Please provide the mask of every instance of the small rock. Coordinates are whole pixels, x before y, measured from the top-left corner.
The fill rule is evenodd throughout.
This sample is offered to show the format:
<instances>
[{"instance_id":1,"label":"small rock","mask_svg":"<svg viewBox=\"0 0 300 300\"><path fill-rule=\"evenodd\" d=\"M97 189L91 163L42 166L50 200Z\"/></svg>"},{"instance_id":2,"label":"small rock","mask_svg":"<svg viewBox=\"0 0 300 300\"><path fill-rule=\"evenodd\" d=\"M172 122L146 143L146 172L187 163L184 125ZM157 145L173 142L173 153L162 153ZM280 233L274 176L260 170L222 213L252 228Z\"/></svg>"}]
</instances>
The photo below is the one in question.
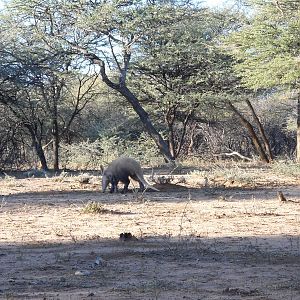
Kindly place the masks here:
<instances>
[{"instance_id":1,"label":"small rock","mask_svg":"<svg viewBox=\"0 0 300 300\"><path fill-rule=\"evenodd\" d=\"M90 176L86 174L81 174L78 178L79 183L83 184L87 184L90 183Z\"/></svg>"},{"instance_id":2,"label":"small rock","mask_svg":"<svg viewBox=\"0 0 300 300\"><path fill-rule=\"evenodd\" d=\"M104 259L100 258L102 257L97 256L93 265L93 267L95 267L105 265L105 263Z\"/></svg>"},{"instance_id":3,"label":"small rock","mask_svg":"<svg viewBox=\"0 0 300 300\"><path fill-rule=\"evenodd\" d=\"M91 274L91 272L87 270L79 270L75 272L75 275L80 276L87 276Z\"/></svg>"},{"instance_id":4,"label":"small rock","mask_svg":"<svg viewBox=\"0 0 300 300\"><path fill-rule=\"evenodd\" d=\"M100 257L96 257L95 264L98 265L100 264L102 259Z\"/></svg>"}]
</instances>

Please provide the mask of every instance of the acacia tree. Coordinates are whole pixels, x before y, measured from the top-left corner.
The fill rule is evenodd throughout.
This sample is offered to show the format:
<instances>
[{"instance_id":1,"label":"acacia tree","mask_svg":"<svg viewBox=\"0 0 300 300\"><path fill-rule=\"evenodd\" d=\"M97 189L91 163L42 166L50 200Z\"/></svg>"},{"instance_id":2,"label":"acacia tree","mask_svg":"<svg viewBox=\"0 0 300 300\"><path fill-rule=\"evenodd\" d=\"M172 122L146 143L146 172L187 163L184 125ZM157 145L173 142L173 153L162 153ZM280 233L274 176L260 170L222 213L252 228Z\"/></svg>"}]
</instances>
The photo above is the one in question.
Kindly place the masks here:
<instances>
[{"instance_id":1,"label":"acacia tree","mask_svg":"<svg viewBox=\"0 0 300 300\"><path fill-rule=\"evenodd\" d=\"M54 170L59 170L59 145L62 138L70 132L70 128L76 117L99 93L95 88L98 75L87 70L83 73L76 70L82 62L72 61L72 69L70 60L63 53L51 52L43 48L41 43L32 32L17 26L12 16L0 18L1 25L0 52L0 104L15 117L19 126L25 129L40 161L41 169L48 170L48 165L45 153L45 146L53 144L53 166Z\"/></svg>"},{"instance_id":2,"label":"acacia tree","mask_svg":"<svg viewBox=\"0 0 300 300\"><path fill-rule=\"evenodd\" d=\"M300 162L300 65L299 61L300 53L300 45L299 41L300 31L300 2L295 0L281 0L275 1L253 0L248 2L252 5L253 11L246 25L240 30L231 35L229 42L231 43L230 52L239 62L236 66L237 73L242 77L242 81L245 86L254 90L267 89L274 91L282 89L292 90L296 93L298 115L297 120L297 161Z\"/></svg>"},{"instance_id":3,"label":"acacia tree","mask_svg":"<svg viewBox=\"0 0 300 300\"><path fill-rule=\"evenodd\" d=\"M132 57L139 56L139 41L146 37L152 39L156 33L165 34L162 29L173 24L179 24L187 18L192 13L187 1L145 1L141 0L127 1L66 1L62 2L57 0L46 2L31 0L25 2L18 0L14 0L11 6L14 14L18 19L17 24L28 28L44 41L44 46L73 56L80 55L90 63L98 66L101 77L105 84L121 94L135 110L150 136L153 138L165 158L170 161L174 161L174 157L170 152L169 147L155 127L149 115L141 104L138 98L128 86L127 77Z\"/></svg>"},{"instance_id":4,"label":"acacia tree","mask_svg":"<svg viewBox=\"0 0 300 300\"><path fill-rule=\"evenodd\" d=\"M69 69L69 64L62 63L60 72L55 71L50 68L43 71L43 79L33 84L36 90L40 100L43 104L49 121L49 131L51 134L51 139L47 144L53 144L53 170L59 170L59 149L61 140L66 138L67 142L70 138L70 131L74 121L87 104L94 100L99 94L99 90L94 88L98 77L97 73L92 75L80 73L76 73Z\"/></svg>"},{"instance_id":5,"label":"acacia tree","mask_svg":"<svg viewBox=\"0 0 300 300\"><path fill-rule=\"evenodd\" d=\"M14 115L20 125L28 131L32 144L40 160L43 169L47 170L48 168L42 145L42 141L44 133L45 116L42 109L38 104L36 100L36 93L31 87L32 79L37 80L35 75L31 76L35 73L36 69L32 63L32 56L28 54L27 58L25 53L20 53L15 45L16 40L11 39L9 40L5 35L6 31L2 28L1 32L3 35L1 36L0 59L1 70L0 77L0 104L10 113Z\"/></svg>"},{"instance_id":6,"label":"acacia tree","mask_svg":"<svg viewBox=\"0 0 300 300\"><path fill-rule=\"evenodd\" d=\"M218 47L218 42L225 31L234 26L233 18L225 17L220 13L213 12L207 9L199 9L193 8L181 23L170 24L160 29L158 33L153 32L151 36L144 36L139 42L140 54L135 60L131 69L133 73L130 84L135 91L139 94L141 99L165 126L170 150L173 156L177 157L182 149L189 123L196 120L208 123L204 107L210 102L210 110L215 100L213 95L225 92L234 88L238 80L232 73L232 59Z\"/></svg>"}]
</instances>

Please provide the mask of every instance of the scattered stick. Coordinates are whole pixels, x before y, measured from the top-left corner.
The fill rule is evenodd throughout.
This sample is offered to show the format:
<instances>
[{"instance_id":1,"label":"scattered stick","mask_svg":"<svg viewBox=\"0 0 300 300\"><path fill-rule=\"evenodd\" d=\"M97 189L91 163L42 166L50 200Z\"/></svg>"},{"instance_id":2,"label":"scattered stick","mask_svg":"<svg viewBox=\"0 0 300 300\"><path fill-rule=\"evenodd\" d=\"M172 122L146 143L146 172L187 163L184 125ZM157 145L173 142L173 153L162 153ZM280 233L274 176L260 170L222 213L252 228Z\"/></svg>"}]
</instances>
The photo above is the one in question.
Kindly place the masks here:
<instances>
[{"instance_id":1,"label":"scattered stick","mask_svg":"<svg viewBox=\"0 0 300 300\"><path fill-rule=\"evenodd\" d=\"M215 154L215 156L224 156L222 155L229 156L236 156L244 160L248 161L252 161L253 160L249 158L245 156L244 156L241 154L235 151L234 151L230 153L225 153Z\"/></svg>"}]
</instances>

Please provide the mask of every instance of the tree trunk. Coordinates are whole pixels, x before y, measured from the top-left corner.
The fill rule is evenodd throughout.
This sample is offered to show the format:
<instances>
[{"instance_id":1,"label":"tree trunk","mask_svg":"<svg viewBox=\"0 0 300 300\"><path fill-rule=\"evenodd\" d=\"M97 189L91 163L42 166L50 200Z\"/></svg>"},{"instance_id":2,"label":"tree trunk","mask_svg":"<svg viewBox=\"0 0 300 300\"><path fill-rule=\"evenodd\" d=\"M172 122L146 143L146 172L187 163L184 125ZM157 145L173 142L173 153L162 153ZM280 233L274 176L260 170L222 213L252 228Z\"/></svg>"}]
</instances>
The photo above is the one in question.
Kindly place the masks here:
<instances>
[{"instance_id":1,"label":"tree trunk","mask_svg":"<svg viewBox=\"0 0 300 300\"><path fill-rule=\"evenodd\" d=\"M156 130L151 121L148 114L143 108L134 94L125 86L118 86L118 88L114 88L124 96L131 105L135 111L138 115L146 130L152 139L153 139L163 155L167 161L173 163L175 159L173 155L171 153L167 143L163 139L159 132Z\"/></svg>"},{"instance_id":2,"label":"tree trunk","mask_svg":"<svg viewBox=\"0 0 300 300\"><path fill-rule=\"evenodd\" d=\"M252 141L262 161L268 163L270 162L254 130L253 127L244 117L234 106L231 102L228 102L228 104L230 108L239 118L242 124L245 126L249 133Z\"/></svg>"},{"instance_id":3,"label":"tree trunk","mask_svg":"<svg viewBox=\"0 0 300 300\"><path fill-rule=\"evenodd\" d=\"M191 130L190 141L188 147L187 154L188 156L192 155L193 151L194 143L194 139L197 125L195 122L194 126L193 124Z\"/></svg>"},{"instance_id":4,"label":"tree trunk","mask_svg":"<svg viewBox=\"0 0 300 300\"><path fill-rule=\"evenodd\" d=\"M44 152L42 148L41 143L35 143L35 147L36 151L41 163L41 168L46 171L48 171L48 168Z\"/></svg>"},{"instance_id":5,"label":"tree trunk","mask_svg":"<svg viewBox=\"0 0 300 300\"><path fill-rule=\"evenodd\" d=\"M54 119L53 122L52 135L53 133L53 156L54 154L53 161L53 167L55 171L58 171L59 169L59 137L58 126L57 119Z\"/></svg>"},{"instance_id":6,"label":"tree trunk","mask_svg":"<svg viewBox=\"0 0 300 300\"><path fill-rule=\"evenodd\" d=\"M172 157L176 158L175 146L174 129L174 124L176 111L176 107L174 106L170 106L172 107L169 107L167 112L165 116L165 121L168 127L168 142L170 154L172 155Z\"/></svg>"},{"instance_id":7,"label":"tree trunk","mask_svg":"<svg viewBox=\"0 0 300 300\"><path fill-rule=\"evenodd\" d=\"M297 132L296 153L296 159L297 163L300 163L300 91L298 92L297 107Z\"/></svg>"},{"instance_id":8,"label":"tree trunk","mask_svg":"<svg viewBox=\"0 0 300 300\"><path fill-rule=\"evenodd\" d=\"M36 153L39 158L41 164L41 168L46 171L48 171L48 168L46 159L43 148L42 147L41 139L37 137L37 136L33 129L28 125L27 128L30 132L32 138L32 142L35 149Z\"/></svg>"},{"instance_id":9,"label":"tree trunk","mask_svg":"<svg viewBox=\"0 0 300 300\"><path fill-rule=\"evenodd\" d=\"M169 150L172 157L176 158L175 148L174 133L173 124L169 124L168 127L168 136L169 136L168 138Z\"/></svg>"},{"instance_id":10,"label":"tree trunk","mask_svg":"<svg viewBox=\"0 0 300 300\"><path fill-rule=\"evenodd\" d=\"M251 111L253 118L257 125L262 138L264 143L265 149L267 153L270 162L271 161L272 161L274 157L273 156L270 145L269 141L265 133L265 131L254 109L250 101L247 98L246 102Z\"/></svg>"},{"instance_id":11,"label":"tree trunk","mask_svg":"<svg viewBox=\"0 0 300 300\"><path fill-rule=\"evenodd\" d=\"M178 144L177 150L176 153L177 157L178 157L180 153L183 146L184 140L186 133L186 131L189 120L193 113L193 110L190 110L186 116L183 122L183 129L180 140Z\"/></svg>"}]
</instances>

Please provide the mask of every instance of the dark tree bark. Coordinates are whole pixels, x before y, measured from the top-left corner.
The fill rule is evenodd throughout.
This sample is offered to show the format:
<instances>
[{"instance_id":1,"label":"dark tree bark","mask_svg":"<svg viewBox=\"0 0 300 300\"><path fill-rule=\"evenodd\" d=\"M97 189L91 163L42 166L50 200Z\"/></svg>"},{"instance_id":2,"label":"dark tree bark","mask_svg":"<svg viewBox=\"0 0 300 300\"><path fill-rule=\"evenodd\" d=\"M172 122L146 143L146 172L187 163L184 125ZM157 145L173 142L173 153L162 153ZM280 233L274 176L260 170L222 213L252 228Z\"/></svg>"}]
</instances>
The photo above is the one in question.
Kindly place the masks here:
<instances>
[{"instance_id":1,"label":"dark tree bark","mask_svg":"<svg viewBox=\"0 0 300 300\"><path fill-rule=\"evenodd\" d=\"M177 157L177 154L175 150L175 146L174 129L174 124L176 111L176 107L175 105L170 107L169 108L165 116L165 121L168 127L168 138L169 150L172 156L175 158Z\"/></svg>"},{"instance_id":2,"label":"dark tree bark","mask_svg":"<svg viewBox=\"0 0 300 300\"><path fill-rule=\"evenodd\" d=\"M45 156L43 149L41 145L41 143L40 143L35 140L34 141L34 146L36 150L37 155L39 158L41 164L41 168L46 171L48 170L47 162Z\"/></svg>"},{"instance_id":3,"label":"dark tree bark","mask_svg":"<svg viewBox=\"0 0 300 300\"><path fill-rule=\"evenodd\" d=\"M180 153L183 146L186 133L188 123L193 113L193 110L190 110L186 116L183 122L183 129L180 140L178 144L177 150L176 153L178 157Z\"/></svg>"},{"instance_id":4,"label":"dark tree bark","mask_svg":"<svg viewBox=\"0 0 300 300\"><path fill-rule=\"evenodd\" d=\"M126 98L133 108L138 115L146 130L152 139L153 139L160 150L160 151L168 162L174 162L175 158L174 157L171 153L167 143L165 142L160 134L155 128L152 123L148 114L143 108L140 103L136 97L126 86L121 86L123 87L115 88L115 89Z\"/></svg>"},{"instance_id":5,"label":"dark tree bark","mask_svg":"<svg viewBox=\"0 0 300 300\"><path fill-rule=\"evenodd\" d=\"M58 102L60 98L62 88L64 84L63 82L60 82L57 87L52 87L53 90L51 102L52 102L52 109L51 113L52 117L52 126L53 146L53 155L54 153L53 162L53 169L56 171L60 170L59 169L59 150L60 138L58 122Z\"/></svg>"},{"instance_id":6,"label":"dark tree bark","mask_svg":"<svg viewBox=\"0 0 300 300\"><path fill-rule=\"evenodd\" d=\"M249 121L245 119L245 118L237 109L231 102L228 102L228 105L231 110L238 116L241 122L245 127L248 131L250 135L250 137L262 161L268 163L270 162L268 157L265 152L261 143L255 132L253 127Z\"/></svg>"},{"instance_id":7,"label":"dark tree bark","mask_svg":"<svg viewBox=\"0 0 300 300\"><path fill-rule=\"evenodd\" d=\"M298 92L297 107L297 133L296 156L296 160L299 164L300 162L300 91Z\"/></svg>"},{"instance_id":8,"label":"dark tree bark","mask_svg":"<svg viewBox=\"0 0 300 300\"><path fill-rule=\"evenodd\" d=\"M194 139L195 139L197 124L198 123L194 123L191 127L191 131L189 143L187 153L188 156L192 155L193 151L193 149L195 141Z\"/></svg>"},{"instance_id":9,"label":"dark tree bark","mask_svg":"<svg viewBox=\"0 0 300 300\"><path fill-rule=\"evenodd\" d=\"M255 122L257 125L263 141L264 143L265 149L269 159L269 161L272 161L274 157L273 156L268 138L267 137L264 129L253 107L250 101L247 98L246 102L248 106L249 107Z\"/></svg>"},{"instance_id":10,"label":"dark tree bark","mask_svg":"<svg viewBox=\"0 0 300 300\"><path fill-rule=\"evenodd\" d=\"M41 164L41 168L46 171L48 170L47 162L46 159L44 151L42 145L42 139L40 138L32 127L32 126L25 124L25 126L29 131L31 135L32 141L32 143L35 149L36 153L39 158Z\"/></svg>"},{"instance_id":11,"label":"dark tree bark","mask_svg":"<svg viewBox=\"0 0 300 300\"><path fill-rule=\"evenodd\" d=\"M59 132L57 119L54 119L53 122L53 127L52 131L53 139L53 151L54 155L53 162L53 167L55 171L58 171L59 169Z\"/></svg>"},{"instance_id":12,"label":"dark tree bark","mask_svg":"<svg viewBox=\"0 0 300 300\"><path fill-rule=\"evenodd\" d=\"M58 172L59 169L59 155L60 137L60 133L58 121L58 105L61 98L61 93L64 86L64 79L58 79L53 73L49 77L49 83L44 85L43 83L40 88L44 100L48 110L50 114L52 135L53 163L53 169Z\"/></svg>"}]
</instances>

